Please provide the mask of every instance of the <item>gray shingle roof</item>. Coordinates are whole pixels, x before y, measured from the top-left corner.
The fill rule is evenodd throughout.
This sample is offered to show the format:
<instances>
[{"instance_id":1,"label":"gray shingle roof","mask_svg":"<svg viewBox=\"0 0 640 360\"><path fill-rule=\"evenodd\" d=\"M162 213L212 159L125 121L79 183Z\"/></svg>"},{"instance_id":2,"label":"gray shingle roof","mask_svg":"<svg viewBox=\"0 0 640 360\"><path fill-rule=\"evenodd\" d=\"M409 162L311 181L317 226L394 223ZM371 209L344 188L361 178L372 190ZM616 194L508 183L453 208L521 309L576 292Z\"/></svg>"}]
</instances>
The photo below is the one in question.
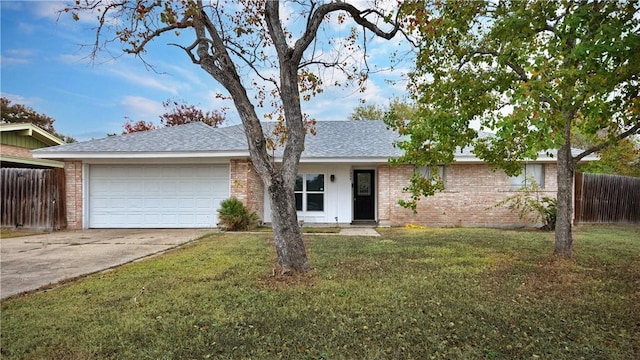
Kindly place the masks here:
<instances>
[{"instance_id":1,"label":"gray shingle roof","mask_svg":"<svg viewBox=\"0 0 640 360\"><path fill-rule=\"evenodd\" d=\"M248 151L245 135L241 125L217 128L213 128L199 122L184 125L98 139L52 147L35 151L42 156L46 154L76 153L103 153L146 152L158 153L169 152L209 152ZM305 145L305 150L301 156L311 158L357 157L385 157L398 155L399 151L393 147L393 142L398 138L395 132L388 130L382 121L319 121L316 125L316 135L307 134ZM272 124L264 122L265 134L269 135Z\"/></svg>"},{"instance_id":2,"label":"gray shingle roof","mask_svg":"<svg viewBox=\"0 0 640 360\"><path fill-rule=\"evenodd\" d=\"M308 134L305 139L305 148L302 154L302 158L376 158L400 155L400 151L393 146L394 142L398 140L398 134L388 129L382 121L318 121L315 126L316 135Z\"/></svg>"},{"instance_id":3,"label":"gray shingle roof","mask_svg":"<svg viewBox=\"0 0 640 360\"><path fill-rule=\"evenodd\" d=\"M224 132L200 122L197 122L178 126L109 137L42 149L34 152L39 154L56 153L65 153L130 152L196 152L240 150L246 150L246 141L242 138L231 136Z\"/></svg>"},{"instance_id":4,"label":"gray shingle roof","mask_svg":"<svg viewBox=\"0 0 640 360\"><path fill-rule=\"evenodd\" d=\"M246 139L242 125L214 128L200 122L184 125L104 138L34 150L33 153L45 158L49 155L58 158L65 154L72 154L80 157L84 154L113 153L116 159L119 153L209 153L213 156L231 152L248 154ZM401 151L392 145L399 139L397 133L391 130L381 121L319 121L315 124L316 135L306 134L305 148L302 154L302 159L343 158L376 159L401 156ZM475 158L470 147L465 147L462 151L456 152L458 156ZM274 123L262 123L266 135L270 134ZM558 151L550 150L547 154L555 158ZM282 156L282 146L276 150L275 156ZM574 156L582 151L573 149ZM481 137L492 135L487 133L481 133ZM548 158L543 151L540 156ZM595 160L590 158L584 160Z\"/></svg>"}]
</instances>

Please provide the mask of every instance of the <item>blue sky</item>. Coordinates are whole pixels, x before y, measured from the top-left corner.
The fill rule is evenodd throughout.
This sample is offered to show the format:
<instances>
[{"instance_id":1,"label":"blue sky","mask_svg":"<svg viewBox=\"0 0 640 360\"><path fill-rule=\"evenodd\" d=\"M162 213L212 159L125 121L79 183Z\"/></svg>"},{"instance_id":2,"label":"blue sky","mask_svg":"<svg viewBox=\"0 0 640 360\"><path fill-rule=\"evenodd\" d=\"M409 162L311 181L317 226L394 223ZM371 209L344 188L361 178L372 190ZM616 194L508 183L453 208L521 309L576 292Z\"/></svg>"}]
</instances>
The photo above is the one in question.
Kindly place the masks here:
<instances>
[{"instance_id":1,"label":"blue sky","mask_svg":"<svg viewBox=\"0 0 640 360\"><path fill-rule=\"evenodd\" d=\"M165 44L171 41L162 39L154 44L145 59L157 68L157 72L147 69L139 59L129 55L119 56L118 47L111 47L111 55L103 52L97 61L92 62L89 56L91 48L80 46L92 42L95 35L94 24L87 20L73 21L69 15L58 16L57 10L64 8L64 4L53 1L10 1L0 0L1 48L0 61L0 92L13 102L26 105L55 119L54 126L58 132L83 140L105 137L107 133L120 133L125 119L152 121L159 125L158 116L165 112L161 102L169 99L183 101L205 110L212 110L228 107L226 124L231 125L241 123L231 102L217 99L215 93L227 93L207 73L191 63L182 50ZM372 76L366 91L360 94L353 88L327 88L323 94L303 104L303 110L317 120L345 120L362 98L371 104L386 105L391 98L404 96L404 83L401 79L410 64L404 63L393 71L383 71ZM390 42L373 39L367 45L369 65L381 69L388 66L391 52L400 49L399 38ZM349 27L335 23L328 27L327 32L341 36L349 35ZM340 80L340 74L333 78L324 79L327 84Z\"/></svg>"}]
</instances>

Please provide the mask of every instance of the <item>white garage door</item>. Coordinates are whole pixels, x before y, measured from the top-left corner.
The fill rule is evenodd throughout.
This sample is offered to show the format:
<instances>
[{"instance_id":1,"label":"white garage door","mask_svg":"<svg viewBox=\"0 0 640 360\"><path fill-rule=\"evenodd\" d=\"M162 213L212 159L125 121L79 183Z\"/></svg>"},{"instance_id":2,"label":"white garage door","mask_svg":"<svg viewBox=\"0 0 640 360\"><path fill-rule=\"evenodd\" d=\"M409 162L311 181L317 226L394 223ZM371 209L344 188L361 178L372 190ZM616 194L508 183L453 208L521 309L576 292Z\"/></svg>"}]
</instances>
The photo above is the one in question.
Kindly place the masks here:
<instances>
[{"instance_id":1,"label":"white garage door","mask_svg":"<svg viewBox=\"0 0 640 360\"><path fill-rule=\"evenodd\" d=\"M89 173L89 227L94 228L192 228L215 227L217 223L217 210L221 201L229 197L229 165L91 165Z\"/></svg>"}]
</instances>

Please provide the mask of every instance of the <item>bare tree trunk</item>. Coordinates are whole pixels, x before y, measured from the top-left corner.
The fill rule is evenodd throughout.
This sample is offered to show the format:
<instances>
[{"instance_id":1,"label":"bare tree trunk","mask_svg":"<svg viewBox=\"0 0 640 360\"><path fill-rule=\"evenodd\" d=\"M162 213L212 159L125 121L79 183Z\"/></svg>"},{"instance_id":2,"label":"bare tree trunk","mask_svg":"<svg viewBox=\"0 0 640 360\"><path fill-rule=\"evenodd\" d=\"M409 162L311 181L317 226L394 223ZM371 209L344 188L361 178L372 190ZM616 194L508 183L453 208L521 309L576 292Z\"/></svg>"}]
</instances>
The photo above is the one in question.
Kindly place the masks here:
<instances>
[{"instance_id":1,"label":"bare tree trunk","mask_svg":"<svg viewBox=\"0 0 640 360\"><path fill-rule=\"evenodd\" d=\"M302 234L298 224L293 187L286 186L281 174L274 176L268 190L271 202L272 225L277 256L282 273L305 271L310 270L310 264L307 257L304 243L302 239Z\"/></svg>"},{"instance_id":2,"label":"bare tree trunk","mask_svg":"<svg viewBox=\"0 0 640 360\"><path fill-rule=\"evenodd\" d=\"M558 186L557 193L557 219L555 231L555 241L554 254L569 258L572 256L572 224L573 202L573 181L574 169L570 143L568 142L560 148L558 152L557 165L557 182Z\"/></svg>"}]
</instances>

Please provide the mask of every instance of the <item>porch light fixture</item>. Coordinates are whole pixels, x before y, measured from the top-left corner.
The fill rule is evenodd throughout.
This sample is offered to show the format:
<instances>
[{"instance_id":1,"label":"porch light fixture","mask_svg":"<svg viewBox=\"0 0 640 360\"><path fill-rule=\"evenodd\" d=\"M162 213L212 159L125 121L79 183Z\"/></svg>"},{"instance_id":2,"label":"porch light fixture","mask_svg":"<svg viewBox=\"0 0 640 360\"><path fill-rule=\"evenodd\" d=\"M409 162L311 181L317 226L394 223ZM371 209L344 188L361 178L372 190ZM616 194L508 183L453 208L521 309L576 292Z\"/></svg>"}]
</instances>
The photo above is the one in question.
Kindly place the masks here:
<instances>
[{"instance_id":1,"label":"porch light fixture","mask_svg":"<svg viewBox=\"0 0 640 360\"><path fill-rule=\"evenodd\" d=\"M330 181L333 182L335 181L335 176L336 175L332 174L330 176Z\"/></svg>"}]
</instances>

